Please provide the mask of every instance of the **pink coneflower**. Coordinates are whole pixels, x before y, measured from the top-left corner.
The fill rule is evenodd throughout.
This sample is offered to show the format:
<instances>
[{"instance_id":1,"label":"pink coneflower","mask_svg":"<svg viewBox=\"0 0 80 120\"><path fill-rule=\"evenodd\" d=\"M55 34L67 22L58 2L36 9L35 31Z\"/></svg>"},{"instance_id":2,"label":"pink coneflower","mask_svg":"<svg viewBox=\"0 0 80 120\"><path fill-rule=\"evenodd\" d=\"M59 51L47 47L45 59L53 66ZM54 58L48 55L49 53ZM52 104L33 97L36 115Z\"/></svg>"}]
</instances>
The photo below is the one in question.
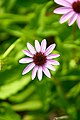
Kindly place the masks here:
<instances>
[{"instance_id":1,"label":"pink coneflower","mask_svg":"<svg viewBox=\"0 0 80 120\"><path fill-rule=\"evenodd\" d=\"M59 14L65 14L61 17L60 22L61 23L63 23L69 19L68 25L70 26L77 20L78 27L80 28L80 0L53 0L58 4L62 6L63 7L60 7L54 10L54 13Z\"/></svg>"},{"instance_id":2,"label":"pink coneflower","mask_svg":"<svg viewBox=\"0 0 80 120\"><path fill-rule=\"evenodd\" d=\"M55 71L55 70L54 66L51 65L59 65L59 62L55 60L53 60L51 59L61 56L58 54L50 54L53 50L55 48L55 44L51 44L46 50L46 40L44 39L43 41L42 39L41 46L40 45L38 41L39 40L35 40L35 48L29 43L27 43L27 46L28 50L23 50L24 54L30 57L28 58L29 57L23 58L20 60L19 59L19 63L29 63L29 65L27 65L27 67L23 70L22 75L26 74L27 73L31 70L32 70L32 80L36 77L36 73L38 75L38 79L41 80L42 78L42 72L48 77L50 78L51 77L50 73L48 69Z\"/></svg>"}]
</instances>

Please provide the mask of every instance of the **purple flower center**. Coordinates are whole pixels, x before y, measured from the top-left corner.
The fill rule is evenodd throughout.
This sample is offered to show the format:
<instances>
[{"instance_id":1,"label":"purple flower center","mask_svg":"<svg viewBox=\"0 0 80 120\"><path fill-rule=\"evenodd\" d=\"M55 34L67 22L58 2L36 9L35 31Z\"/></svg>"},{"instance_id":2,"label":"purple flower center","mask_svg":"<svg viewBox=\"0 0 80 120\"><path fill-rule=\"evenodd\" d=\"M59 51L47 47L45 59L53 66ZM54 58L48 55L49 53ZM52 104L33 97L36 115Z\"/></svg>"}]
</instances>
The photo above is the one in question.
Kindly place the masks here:
<instances>
[{"instance_id":1,"label":"purple flower center","mask_svg":"<svg viewBox=\"0 0 80 120\"><path fill-rule=\"evenodd\" d=\"M80 13L80 1L78 0L77 2L73 2L72 6L73 10L77 13Z\"/></svg>"},{"instance_id":2,"label":"purple flower center","mask_svg":"<svg viewBox=\"0 0 80 120\"><path fill-rule=\"evenodd\" d=\"M39 66L41 66L45 64L46 62L46 55L45 57L44 53L38 52L34 55L33 59L34 63Z\"/></svg>"}]
</instances>

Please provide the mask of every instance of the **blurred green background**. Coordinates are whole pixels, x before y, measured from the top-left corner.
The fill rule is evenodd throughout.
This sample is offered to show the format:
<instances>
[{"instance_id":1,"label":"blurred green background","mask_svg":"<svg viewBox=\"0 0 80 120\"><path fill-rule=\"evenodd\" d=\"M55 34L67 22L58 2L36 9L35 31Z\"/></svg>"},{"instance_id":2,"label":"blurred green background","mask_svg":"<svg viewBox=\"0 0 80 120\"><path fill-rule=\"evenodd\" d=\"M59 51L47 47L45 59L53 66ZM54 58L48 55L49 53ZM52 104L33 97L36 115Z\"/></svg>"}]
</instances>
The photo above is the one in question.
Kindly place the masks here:
<instances>
[{"instance_id":1,"label":"blurred green background","mask_svg":"<svg viewBox=\"0 0 80 120\"><path fill-rule=\"evenodd\" d=\"M66 119L67 120L79 120L80 116L80 31L75 23L72 27L70 27L65 23L61 25L62 24L59 24L60 15L57 15L53 13L53 11L58 5L54 3L54 0L0 0L0 120L55 120L55 116L58 117L66 115L70 118ZM45 76L44 75L42 81L38 81L37 77L33 82L31 79L31 72L23 76L22 77L22 72L26 65L19 64L18 62L24 55L22 51L23 49L27 49L26 47L26 43L29 42L33 45L34 45L34 40L37 39L41 42L43 38L47 39L47 46L48 46L53 43L57 43L56 49L52 52L55 53L59 53L60 55L61 56L57 59L60 63L60 66L56 67L56 71L51 71L52 75L52 79L49 79Z\"/></svg>"}]
</instances>

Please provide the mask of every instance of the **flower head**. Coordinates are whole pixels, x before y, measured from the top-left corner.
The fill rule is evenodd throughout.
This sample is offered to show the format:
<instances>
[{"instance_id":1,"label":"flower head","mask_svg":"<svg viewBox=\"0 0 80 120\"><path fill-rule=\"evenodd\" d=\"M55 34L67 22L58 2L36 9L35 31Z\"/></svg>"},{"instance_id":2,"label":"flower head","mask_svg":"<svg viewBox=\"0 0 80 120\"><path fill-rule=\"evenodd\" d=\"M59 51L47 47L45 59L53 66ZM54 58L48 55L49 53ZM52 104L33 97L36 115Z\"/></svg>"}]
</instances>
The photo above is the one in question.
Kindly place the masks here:
<instances>
[{"instance_id":1,"label":"flower head","mask_svg":"<svg viewBox=\"0 0 80 120\"><path fill-rule=\"evenodd\" d=\"M80 0L53 0L58 4L62 6L63 7L56 8L54 11L54 13L59 14L65 14L61 17L60 22L60 23L64 23L65 22L69 19L68 25L70 26L77 20L78 27L80 28Z\"/></svg>"},{"instance_id":2,"label":"flower head","mask_svg":"<svg viewBox=\"0 0 80 120\"><path fill-rule=\"evenodd\" d=\"M51 75L48 69L56 71L55 70L55 69L53 65L59 65L59 62L55 60L53 60L51 59L61 56L58 54L50 54L53 50L55 48L55 44L50 45L46 50L46 40L44 40L46 39L42 40L41 45L39 44L38 40L35 40L35 48L29 43L27 43L27 46L28 50L23 50L24 54L28 56L28 57L20 59L19 62L20 63L29 63L29 65L27 65L27 67L23 70L22 75L26 74L27 73L31 70L32 70L32 81L36 76L37 73L38 75L38 79L41 80L42 78L42 73L43 73L48 77L49 77L50 79Z\"/></svg>"}]
</instances>

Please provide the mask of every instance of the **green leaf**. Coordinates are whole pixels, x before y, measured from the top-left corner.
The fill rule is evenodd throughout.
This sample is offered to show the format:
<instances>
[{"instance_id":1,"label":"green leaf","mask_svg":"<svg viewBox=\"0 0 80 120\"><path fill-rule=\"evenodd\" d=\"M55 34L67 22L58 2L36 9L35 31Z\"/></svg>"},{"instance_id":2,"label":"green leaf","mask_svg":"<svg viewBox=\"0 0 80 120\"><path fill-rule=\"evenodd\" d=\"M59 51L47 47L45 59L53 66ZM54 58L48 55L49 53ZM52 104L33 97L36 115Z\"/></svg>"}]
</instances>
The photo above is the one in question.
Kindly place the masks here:
<instances>
[{"instance_id":1,"label":"green leaf","mask_svg":"<svg viewBox=\"0 0 80 120\"><path fill-rule=\"evenodd\" d=\"M19 93L12 96L8 98L11 102L14 102L18 103L22 102L28 98L28 97L32 96L33 93L34 95L35 90L35 86L34 88L33 84L29 85L29 86Z\"/></svg>"},{"instance_id":2,"label":"green leaf","mask_svg":"<svg viewBox=\"0 0 80 120\"><path fill-rule=\"evenodd\" d=\"M80 83L78 83L78 84L71 88L69 92L67 93L67 97L69 98L72 97L76 97L79 93L80 95Z\"/></svg>"},{"instance_id":3,"label":"green leaf","mask_svg":"<svg viewBox=\"0 0 80 120\"><path fill-rule=\"evenodd\" d=\"M38 110L42 108L42 106L43 106L41 101L37 100L31 100L33 101L28 101L21 104L17 104L12 106L14 110L18 111L31 110L31 111L34 110Z\"/></svg>"},{"instance_id":4,"label":"green leaf","mask_svg":"<svg viewBox=\"0 0 80 120\"><path fill-rule=\"evenodd\" d=\"M28 84L29 84L29 83L31 80L30 76L25 77L27 76L23 76L21 79L8 84L4 85L0 87L0 98L3 99L7 98L12 95L18 92L19 91Z\"/></svg>"},{"instance_id":5,"label":"green leaf","mask_svg":"<svg viewBox=\"0 0 80 120\"><path fill-rule=\"evenodd\" d=\"M2 103L1 105L0 103L0 120L21 120L20 116L16 113L15 113L11 107L9 107L11 106L6 103Z\"/></svg>"}]
</instances>

